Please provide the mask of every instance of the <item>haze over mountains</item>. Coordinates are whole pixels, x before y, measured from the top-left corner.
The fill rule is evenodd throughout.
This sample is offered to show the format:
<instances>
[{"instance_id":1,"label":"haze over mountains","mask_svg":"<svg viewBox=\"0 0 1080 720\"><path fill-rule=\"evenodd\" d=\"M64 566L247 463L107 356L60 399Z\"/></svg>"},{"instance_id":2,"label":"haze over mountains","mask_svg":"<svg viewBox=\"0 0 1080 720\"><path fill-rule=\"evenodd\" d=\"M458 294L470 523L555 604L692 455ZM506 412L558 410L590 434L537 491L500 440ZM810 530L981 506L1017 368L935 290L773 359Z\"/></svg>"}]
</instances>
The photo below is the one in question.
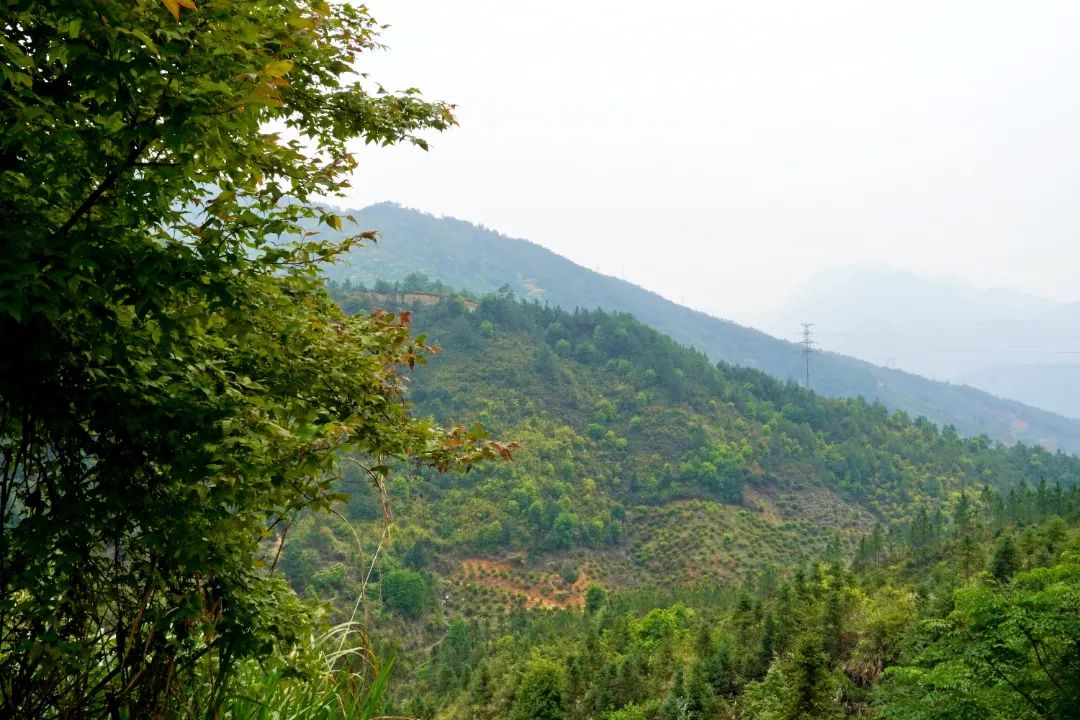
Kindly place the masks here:
<instances>
[{"instance_id":1,"label":"haze over mountains","mask_svg":"<svg viewBox=\"0 0 1080 720\"><path fill-rule=\"evenodd\" d=\"M1059 302L1002 288L982 289L956 278L930 278L882 265L852 265L819 272L754 324L781 337L790 337L800 322L813 322L819 347L930 377L968 384L992 393L1072 417L1080 417L1080 304Z\"/></svg>"},{"instance_id":2,"label":"haze over mountains","mask_svg":"<svg viewBox=\"0 0 1080 720\"><path fill-rule=\"evenodd\" d=\"M383 239L326 271L332 279L370 285L379 280L397 280L418 271L433 279L477 293L497 292L502 287L524 297L566 308L596 308L631 313L646 324L706 353L711 360L755 367L781 379L801 379L804 368L799 346L753 329L677 305L656 294L616 278L595 273L533 243L511 238L461 220L442 218L388 204L379 204L354 213L360 229L378 228ZM915 416L923 415L937 423L954 426L963 434L984 434L1003 442L1022 441L1075 452L1080 450L1080 422L964 386L939 382L828 351L813 355L810 383L815 391L834 397L861 396Z\"/></svg>"}]
</instances>

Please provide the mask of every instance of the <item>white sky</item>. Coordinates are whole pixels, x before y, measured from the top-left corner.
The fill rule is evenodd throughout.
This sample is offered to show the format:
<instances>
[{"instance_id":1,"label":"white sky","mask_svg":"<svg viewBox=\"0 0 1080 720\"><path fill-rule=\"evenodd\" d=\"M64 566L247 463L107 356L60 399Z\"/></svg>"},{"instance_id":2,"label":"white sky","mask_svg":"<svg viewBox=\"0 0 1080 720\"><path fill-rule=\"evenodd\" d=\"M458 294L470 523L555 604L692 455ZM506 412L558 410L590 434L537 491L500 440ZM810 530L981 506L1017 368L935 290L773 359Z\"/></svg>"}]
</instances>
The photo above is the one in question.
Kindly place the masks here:
<instances>
[{"instance_id":1,"label":"white sky","mask_svg":"<svg viewBox=\"0 0 1080 720\"><path fill-rule=\"evenodd\" d=\"M746 318L773 305L811 274L828 266L878 261L924 273L958 275L980 286L1005 286L1063 300L1080 297L1080 2L835 1L706 1L568 0L370 0L373 15L391 26L382 37L392 50L369 58L363 69L389 88L420 87L428 97L457 103L460 127L433 137L430 154L411 148L365 149L349 203L359 206L386 200L479 223L541 244L586 266L624 278L723 317Z\"/></svg>"}]
</instances>

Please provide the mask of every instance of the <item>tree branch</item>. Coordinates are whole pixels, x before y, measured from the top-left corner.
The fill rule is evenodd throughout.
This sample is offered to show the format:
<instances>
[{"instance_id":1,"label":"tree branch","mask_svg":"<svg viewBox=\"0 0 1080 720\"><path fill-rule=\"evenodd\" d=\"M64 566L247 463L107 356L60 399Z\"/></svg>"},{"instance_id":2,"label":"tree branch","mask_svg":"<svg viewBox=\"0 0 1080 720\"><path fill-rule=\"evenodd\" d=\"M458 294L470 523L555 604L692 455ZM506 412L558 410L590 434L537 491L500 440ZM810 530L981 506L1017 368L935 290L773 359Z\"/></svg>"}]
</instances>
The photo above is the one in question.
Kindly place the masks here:
<instances>
[{"instance_id":1,"label":"tree branch","mask_svg":"<svg viewBox=\"0 0 1080 720\"><path fill-rule=\"evenodd\" d=\"M82 217L91 210L104 194L113 187L125 171L134 166L136 161L146 146L133 145L130 152L120 166L115 168L106 175L98 185L60 228L53 235L60 236L67 234Z\"/></svg>"}]
</instances>

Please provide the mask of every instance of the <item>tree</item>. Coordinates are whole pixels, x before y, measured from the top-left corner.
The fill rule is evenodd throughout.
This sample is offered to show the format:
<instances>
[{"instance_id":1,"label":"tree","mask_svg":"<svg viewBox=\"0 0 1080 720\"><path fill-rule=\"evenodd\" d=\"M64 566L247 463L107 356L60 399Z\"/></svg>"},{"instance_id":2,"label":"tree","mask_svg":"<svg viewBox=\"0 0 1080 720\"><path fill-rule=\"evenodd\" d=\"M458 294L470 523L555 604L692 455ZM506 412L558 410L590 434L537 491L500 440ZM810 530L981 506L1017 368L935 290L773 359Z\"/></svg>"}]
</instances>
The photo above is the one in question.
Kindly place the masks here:
<instances>
[{"instance_id":1,"label":"tree","mask_svg":"<svg viewBox=\"0 0 1080 720\"><path fill-rule=\"evenodd\" d=\"M599 611L603 606L606 600L606 593L602 585L592 584L587 589L585 595L585 610L587 614L592 615Z\"/></svg>"},{"instance_id":2,"label":"tree","mask_svg":"<svg viewBox=\"0 0 1080 720\"><path fill-rule=\"evenodd\" d=\"M398 368L421 361L424 348L410 339L407 315L345 316L327 299L315 266L371 237L368 232L333 243L317 235L320 226L343 229L344 219L310 201L340 192L356 164L347 142L425 144L417 132L453 125L450 106L370 89L351 75L361 54L378 46L376 21L361 7L282 0L146 0L81 3L16 0L0 7L0 209L4 266L0 291L0 509L0 715L147 716L186 696L195 677L208 677L216 699L238 660L286 645L307 625L307 612L273 574L273 539L299 510L329 506L334 463L344 452L359 454L373 482L383 482L382 458L420 458L440 468L501 451L460 429L442 431L411 419L402 401Z\"/></svg>"},{"instance_id":3,"label":"tree","mask_svg":"<svg viewBox=\"0 0 1080 720\"><path fill-rule=\"evenodd\" d=\"M549 660L538 658L528 662L515 693L511 714L512 720L561 720L565 715L565 689L566 679L561 667Z\"/></svg>"},{"instance_id":4,"label":"tree","mask_svg":"<svg viewBox=\"0 0 1080 720\"><path fill-rule=\"evenodd\" d=\"M1012 535L1006 533L1001 536L995 546L990 565L990 573L998 583L1007 583L1019 568L1019 560L1016 545Z\"/></svg>"},{"instance_id":5,"label":"tree","mask_svg":"<svg viewBox=\"0 0 1080 720\"><path fill-rule=\"evenodd\" d=\"M731 659L731 653L729 643L725 640L718 645L704 660L702 670L704 677L718 696L729 697L735 695L738 690L734 666Z\"/></svg>"},{"instance_id":6,"label":"tree","mask_svg":"<svg viewBox=\"0 0 1080 720\"><path fill-rule=\"evenodd\" d=\"M918 653L906 663L885 670L887 680L878 693L885 706L882 717L912 720L946 717L1074 718L1080 699L1080 647L1075 640L1080 636L1080 615L1076 598L1080 597L1080 564L1072 557L1057 565L1016 574L1009 586L970 585L954 591L955 608L945 619L930 626L930 637L920 640Z\"/></svg>"},{"instance_id":7,"label":"tree","mask_svg":"<svg viewBox=\"0 0 1080 720\"><path fill-rule=\"evenodd\" d=\"M423 609L429 594L427 584L420 573L410 570L401 569L388 572L381 581L381 587L383 600L387 607L401 615L411 618L419 617Z\"/></svg>"},{"instance_id":8,"label":"tree","mask_svg":"<svg viewBox=\"0 0 1080 720\"><path fill-rule=\"evenodd\" d=\"M802 720L806 718L820 718L838 716L839 709L832 697L835 682L831 674L827 658L818 639L812 635L806 635L799 640L794 651L791 670L792 682L791 698L786 716L792 720Z\"/></svg>"},{"instance_id":9,"label":"tree","mask_svg":"<svg viewBox=\"0 0 1080 720\"><path fill-rule=\"evenodd\" d=\"M572 543L574 534L579 524L579 518L574 514L569 512L563 511L555 517L549 538L552 546L558 548L568 548Z\"/></svg>"}]
</instances>

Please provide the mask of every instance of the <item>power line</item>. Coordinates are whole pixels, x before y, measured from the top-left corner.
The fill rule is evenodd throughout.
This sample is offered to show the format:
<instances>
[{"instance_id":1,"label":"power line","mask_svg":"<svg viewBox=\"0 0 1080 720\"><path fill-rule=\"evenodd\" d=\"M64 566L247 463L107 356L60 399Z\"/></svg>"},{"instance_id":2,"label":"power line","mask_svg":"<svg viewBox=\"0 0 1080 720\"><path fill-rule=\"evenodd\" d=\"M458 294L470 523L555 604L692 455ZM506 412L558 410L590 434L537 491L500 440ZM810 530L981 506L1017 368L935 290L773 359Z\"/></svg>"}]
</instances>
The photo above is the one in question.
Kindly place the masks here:
<instances>
[{"instance_id":1,"label":"power line","mask_svg":"<svg viewBox=\"0 0 1080 720\"><path fill-rule=\"evenodd\" d=\"M805 386L808 391L810 388L810 379L811 357L815 343L812 330L813 323L801 323L803 328L801 346L802 344L801 352L804 358Z\"/></svg>"},{"instance_id":2,"label":"power line","mask_svg":"<svg viewBox=\"0 0 1080 720\"><path fill-rule=\"evenodd\" d=\"M918 339L943 340L983 340L988 335L950 335L889 332L828 331L823 332L817 331L816 335L846 337L872 337ZM993 332L993 337L1000 340L1042 341L1048 340L1052 341L1061 340L1080 340L1080 336L1074 335L1003 335Z\"/></svg>"},{"instance_id":3,"label":"power line","mask_svg":"<svg viewBox=\"0 0 1080 720\"><path fill-rule=\"evenodd\" d=\"M1051 356L1055 355L1068 356L1080 355L1080 349L1069 349L1037 346L1033 343L1058 340L1080 340L1080 336L1002 336L943 335L900 333L845 332L814 331L814 337L851 338L862 338L872 341L859 343L858 347L843 347L837 351L842 353L863 352L870 350L885 352L897 350L918 352L953 353L1017 354ZM1022 341L1030 344L1024 346L1002 347L982 346L977 343L988 339L995 341ZM926 340L930 343L906 342L900 345L890 340ZM948 341L969 341L953 344Z\"/></svg>"},{"instance_id":4,"label":"power line","mask_svg":"<svg viewBox=\"0 0 1080 720\"><path fill-rule=\"evenodd\" d=\"M906 344L904 345L879 345L865 346L859 349L872 349L876 351L886 351L895 350L950 353L948 352L999 354L1016 353L1034 355L1080 355L1080 350L1052 350L1025 348L1013 348L937 347ZM846 354L856 351L849 347L834 351Z\"/></svg>"}]
</instances>

